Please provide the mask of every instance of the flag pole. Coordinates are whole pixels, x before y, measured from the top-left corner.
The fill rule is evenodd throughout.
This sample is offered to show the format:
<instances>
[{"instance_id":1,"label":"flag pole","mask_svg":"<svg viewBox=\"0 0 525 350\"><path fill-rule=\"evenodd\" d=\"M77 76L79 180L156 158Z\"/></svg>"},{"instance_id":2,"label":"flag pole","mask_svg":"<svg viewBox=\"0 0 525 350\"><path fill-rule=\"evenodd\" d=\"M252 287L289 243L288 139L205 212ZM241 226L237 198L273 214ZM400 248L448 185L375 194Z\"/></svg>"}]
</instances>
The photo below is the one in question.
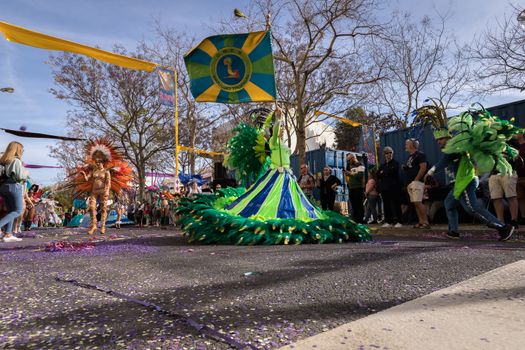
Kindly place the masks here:
<instances>
[{"instance_id":1,"label":"flag pole","mask_svg":"<svg viewBox=\"0 0 525 350\"><path fill-rule=\"evenodd\" d=\"M373 126L374 150L376 161L376 168L378 171L379 167L379 162L378 149L376 139L376 128L374 127Z\"/></svg>"},{"instance_id":2,"label":"flag pole","mask_svg":"<svg viewBox=\"0 0 525 350\"><path fill-rule=\"evenodd\" d=\"M174 185L174 189L176 189L179 171L179 132L178 109L178 79L177 70L174 68L172 68L174 73L173 77L174 81L174 97L175 101L174 116L174 121L175 143L175 164Z\"/></svg>"}]
</instances>

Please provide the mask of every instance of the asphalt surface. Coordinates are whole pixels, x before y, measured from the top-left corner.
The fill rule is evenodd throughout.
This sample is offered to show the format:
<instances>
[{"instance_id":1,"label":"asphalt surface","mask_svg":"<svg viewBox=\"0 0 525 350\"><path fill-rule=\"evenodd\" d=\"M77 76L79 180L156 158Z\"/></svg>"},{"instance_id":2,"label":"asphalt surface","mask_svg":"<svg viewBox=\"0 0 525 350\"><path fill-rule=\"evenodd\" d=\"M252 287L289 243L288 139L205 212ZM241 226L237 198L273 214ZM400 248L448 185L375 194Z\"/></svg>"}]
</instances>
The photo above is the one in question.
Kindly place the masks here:
<instances>
[{"instance_id":1,"label":"asphalt surface","mask_svg":"<svg viewBox=\"0 0 525 350\"><path fill-rule=\"evenodd\" d=\"M0 349L229 349L232 345L206 337L182 319L154 311L134 302L68 283L56 282L55 277L74 280L117 292L141 301L145 301L219 331L240 342L249 343L256 349L273 349L324 331L440 289L498 267L525 258L525 242L522 236L516 240L503 243L497 242L494 235L477 229L467 230L464 239L457 241L445 240L439 231L415 232L410 229L379 232L372 243L287 246L203 246L187 244L178 230L124 228L118 231L113 229L99 242L92 242L76 251L47 252L43 248L50 241L86 241L85 230L55 229L36 231L41 237L24 239L21 243L0 243Z\"/></svg>"}]
</instances>

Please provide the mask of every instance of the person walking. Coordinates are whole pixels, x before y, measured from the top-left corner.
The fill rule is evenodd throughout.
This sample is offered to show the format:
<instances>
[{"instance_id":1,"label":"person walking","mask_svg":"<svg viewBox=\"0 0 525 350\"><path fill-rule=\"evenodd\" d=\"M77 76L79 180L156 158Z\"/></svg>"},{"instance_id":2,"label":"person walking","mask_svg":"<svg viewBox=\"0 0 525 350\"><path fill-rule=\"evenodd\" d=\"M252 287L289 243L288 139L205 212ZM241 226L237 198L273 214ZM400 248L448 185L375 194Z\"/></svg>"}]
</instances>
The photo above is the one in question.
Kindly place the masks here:
<instances>
[{"instance_id":1,"label":"person walking","mask_svg":"<svg viewBox=\"0 0 525 350\"><path fill-rule=\"evenodd\" d=\"M21 239L16 237L12 234L14 220L22 215L24 200L25 182L28 178L28 174L23 165L21 160L24 150L23 145L18 142L14 141L9 143L4 153L0 158L0 165L3 165L2 178L2 182L0 186L0 195L3 196L7 209L7 213L4 217L0 219L0 227L6 226L5 233L2 238L3 242L12 242L21 241Z\"/></svg>"},{"instance_id":2,"label":"person walking","mask_svg":"<svg viewBox=\"0 0 525 350\"><path fill-rule=\"evenodd\" d=\"M515 170L512 174L501 174L494 165L494 168L489 178L489 187L490 197L494 206L497 218L502 222L505 222L504 213L504 207L503 198L506 198L511 216L511 224L516 228L518 228L518 209L517 188L518 176ZM510 164L514 166L514 159L507 159Z\"/></svg>"},{"instance_id":3,"label":"person walking","mask_svg":"<svg viewBox=\"0 0 525 350\"><path fill-rule=\"evenodd\" d=\"M347 180L347 184L349 191L349 199L352 212L352 218L358 223L363 223L364 219L364 208L363 204L364 196L364 177L363 175L365 170L363 165L359 162L353 153L347 153L347 164L345 172Z\"/></svg>"},{"instance_id":4,"label":"person walking","mask_svg":"<svg viewBox=\"0 0 525 350\"><path fill-rule=\"evenodd\" d=\"M335 176L331 174L331 168L327 166L323 168L323 174L319 181L320 194L321 206L323 210L334 210L334 205L338 188L341 184L340 180Z\"/></svg>"},{"instance_id":5,"label":"person walking","mask_svg":"<svg viewBox=\"0 0 525 350\"><path fill-rule=\"evenodd\" d=\"M448 194L444 202L448 223L448 230L446 236L452 239L458 239L460 236L459 232L458 213L457 208L460 204L467 213L484 223L490 228L496 229L499 234L499 240L504 241L508 240L512 235L514 231L514 226L505 224L483 207L479 205L476 195L476 190L479 184L479 179L474 174L473 167L471 172L465 171L460 172L462 179L458 178L458 171L463 161L463 168L467 170L466 164L472 164L466 154L456 153L444 154L442 159L428 171L425 177L432 176L437 172L444 170L454 183L454 187ZM440 148L444 150L451 136L442 130L438 130L434 132L434 136Z\"/></svg>"},{"instance_id":6,"label":"person walking","mask_svg":"<svg viewBox=\"0 0 525 350\"><path fill-rule=\"evenodd\" d=\"M521 217L522 223L525 223L525 138L523 134L518 134L516 137L518 144L518 154L514 161L518 178L517 181L517 195L519 210Z\"/></svg>"},{"instance_id":7,"label":"person walking","mask_svg":"<svg viewBox=\"0 0 525 350\"><path fill-rule=\"evenodd\" d=\"M415 139L408 139L405 143L405 149L410 155L406 163L403 168L406 176L406 187L411 201L414 205L418 219L418 223L413 227L416 228L430 229L426 211L426 208L422 202L425 188L423 178L427 170L428 165L427 163L425 154L419 151L419 142Z\"/></svg>"},{"instance_id":8,"label":"person walking","mask_svg":"<svg viewBox=\"0 0 525 350\"><path fill-rule=\"evenodd\" d=\"M377 173L377 188L383 201L385 221L385 223L381 226L386 228L393 226L397 228L402 227L401 221L402 217L401 208L402 182L400 176L400 164L393 158L394 152L391 147L388 146L383 149L384 161L380 166Z\"/></svg>"}]
</instances>

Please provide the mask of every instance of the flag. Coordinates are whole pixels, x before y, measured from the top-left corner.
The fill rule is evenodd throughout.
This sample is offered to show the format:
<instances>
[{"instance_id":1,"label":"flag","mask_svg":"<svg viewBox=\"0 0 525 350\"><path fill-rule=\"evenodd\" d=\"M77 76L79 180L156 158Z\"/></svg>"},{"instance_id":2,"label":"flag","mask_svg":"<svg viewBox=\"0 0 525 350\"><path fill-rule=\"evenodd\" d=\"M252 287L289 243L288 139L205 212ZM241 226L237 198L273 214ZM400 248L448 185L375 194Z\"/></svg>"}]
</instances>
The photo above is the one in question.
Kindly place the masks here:
<instances>
[{"instance_id":1,"label":"flag","mask_svg":"<svg viewBox=\"0 0 525 350\"><path fill-rule=\"evenodd\" d=\"M376 165L376 159L375 136L375 131L373 127L362 125L361 128L361 135L359 140L358 147L357 146L359 152L363 152L367 154L368 164L372 165Z\"/></svg>"},{"instance_id":2,"label":"flag","mask_svg":"<svg viewBox=\"0 0 525 350\"><path fill-rule=\"evenodd\" d=\"M175 105L175 97L174 99L175 88L174 73L172 70L161 68L160 67L157 71L159 77L160 83L160 87L159 96L161 104L172 107Z\"/></svg>"},{"instance_id":3,"label":"flag","mask_svg":"<svg viewBox=\"0 0 525 350\"><path fill-rule=\"evenodd\" d=\"M205 102L236 103L261 101L274 101L276 97L273 60L271 45L271 35L270 31L239 34L211 36L205 39L196 47L186 54L184 58L190 79L190 89L196 101Z\"/></svg>"},{"instance_id":4,"label":"flag","mask_svg":"<svg viewBox=\"0 0 525 350\"><path fill-rule=\"evenodd\" d=\"M156 68L156 64L151 62L106 51L96 48L55 37L10 24L5 22L0 22L0 31L8 41L14 42L43 49L65 51L84 55L115 65L127 68L151 72Z\"/></svg>"}]
</instances>

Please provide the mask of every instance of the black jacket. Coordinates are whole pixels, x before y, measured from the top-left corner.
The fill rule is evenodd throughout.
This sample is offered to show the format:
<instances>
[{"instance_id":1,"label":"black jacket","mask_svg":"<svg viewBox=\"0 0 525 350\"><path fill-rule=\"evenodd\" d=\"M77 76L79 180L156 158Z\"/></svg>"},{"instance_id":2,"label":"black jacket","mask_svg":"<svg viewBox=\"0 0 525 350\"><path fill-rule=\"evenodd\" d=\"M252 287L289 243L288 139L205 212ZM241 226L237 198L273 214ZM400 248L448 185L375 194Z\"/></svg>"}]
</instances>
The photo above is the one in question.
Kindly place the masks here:
<instances>
[{"instance_id":1,"label":"black jacket","mask_svg":"<svg viewBox=\"0 0 525 350\"><path fill-rule=\"evenodd\" d=\"M400 166L398 162L393 158L390 162L381 164L377 172L377 190L380 192L400 191L402 187L402 182L400 176Z\"/></svg>"}]
</instances>

